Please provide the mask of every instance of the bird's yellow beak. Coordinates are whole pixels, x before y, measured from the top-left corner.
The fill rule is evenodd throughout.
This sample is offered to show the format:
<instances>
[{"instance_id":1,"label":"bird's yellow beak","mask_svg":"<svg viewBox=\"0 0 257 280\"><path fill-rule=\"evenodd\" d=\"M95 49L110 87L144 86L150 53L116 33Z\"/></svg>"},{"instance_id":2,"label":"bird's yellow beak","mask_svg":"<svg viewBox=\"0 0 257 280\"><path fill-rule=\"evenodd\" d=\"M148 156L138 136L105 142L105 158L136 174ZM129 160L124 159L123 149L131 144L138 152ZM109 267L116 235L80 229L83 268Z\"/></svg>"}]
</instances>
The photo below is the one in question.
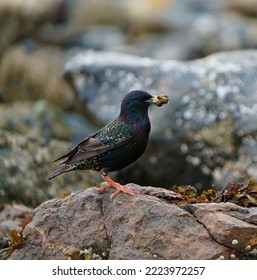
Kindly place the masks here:
<instances>
[{"instance_id":1,"label":"bird's yellow beak","mask_svg":"<svg viewBox=\"0 0 257 280\"><path fill-rule=\"evenodd\" d=\"M150 100L151 103L159 107L161 107L163 105L168 103L170 99L168 96L164 95L153 95L151 99Z\"/></svg>"}]
</instances>

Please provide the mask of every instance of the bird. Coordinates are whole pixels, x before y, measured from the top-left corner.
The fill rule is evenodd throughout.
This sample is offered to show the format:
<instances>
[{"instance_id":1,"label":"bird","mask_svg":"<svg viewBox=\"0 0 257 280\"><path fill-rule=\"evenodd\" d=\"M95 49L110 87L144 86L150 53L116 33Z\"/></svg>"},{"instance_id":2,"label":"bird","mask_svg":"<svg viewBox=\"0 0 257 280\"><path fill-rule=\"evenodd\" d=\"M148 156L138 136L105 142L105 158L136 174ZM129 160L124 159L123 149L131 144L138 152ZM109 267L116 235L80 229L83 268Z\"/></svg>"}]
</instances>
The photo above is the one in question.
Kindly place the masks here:
<instances>
[{"instance_id":1,"label":"bird","mask_svg":"<svg viewBox=\"0 0 257 280\"><path fill-rule=\"evenodd\" d=\"M110 196L112 198L121 192L133 195L139 194L135 191L130 189L114 181L108 176L110 172L120 170L135 162L144 152L146 148L150 132L151 126L148 114L148 107L153 104L159 107L169 102L169 97L165 95L152 95L142 90L134 90L125 95L121 102L120 113L118 117L106 125L98 131L90 135L77 144L74 148L64 155L55 160L54 162L59 162L60 167L55 170L48 177L48 181L63 173L78 170L92 170L100 172L101 176L105 182L98 190L101 194L107 187L112 187L117 190Z\"/></svg>"}]
</instances>

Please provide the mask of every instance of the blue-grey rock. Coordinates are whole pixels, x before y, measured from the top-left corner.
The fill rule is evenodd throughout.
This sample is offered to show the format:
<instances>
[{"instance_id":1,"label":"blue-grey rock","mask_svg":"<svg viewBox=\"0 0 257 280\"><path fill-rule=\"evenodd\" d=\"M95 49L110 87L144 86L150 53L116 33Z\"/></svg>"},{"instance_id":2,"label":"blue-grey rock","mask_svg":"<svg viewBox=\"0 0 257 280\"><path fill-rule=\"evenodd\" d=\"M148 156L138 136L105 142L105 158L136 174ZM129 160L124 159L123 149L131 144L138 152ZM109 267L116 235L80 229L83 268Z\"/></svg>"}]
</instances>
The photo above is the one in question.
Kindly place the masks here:
<instances>
[{"instance_id":1,"label":"blue-grey rock","mask_svg":"<svg viewBox=\"0 0 257 280\"><path fill-rule=\"evenodd\" d=\"M64 117L64 121L67 127L69 127L71 130L71 140L73 143L77 143L81 141L85 136L85 133L88 133L89 135L96 131L96 127L91 123L84 118L84 117L79 114L75 112L67 112Z\"/></svg>"},{"instance_id":2,"label":"blue-grey rock","mask_svg":"<svg viewBox=\"0 0 257 280\"><path fill-rule=\"evenodd\" d=\"M257 110L257 52L253 50L222 53L217 54L198 60L187 62L151 60L153 59L115 53L90 51L79 53L68 62L66 66L64 76L73 86L84 101L87 108L100 120L105 123L117 116L121 99L129 91L135 89L143 89L153 93L167 94L171 99L170 105L160 108L152 108L150 115L152 126L152 131L148 148L145 154L138 162L136 170L133 176L134 181L144 184L149 183L162 185L183 184L194 184L198 187L209 187L213 183L223 187L227 182L227 178L235 180L247 179L251 176L257 176L255 169L248 167L255 165L256 157L252 157L251 147L256 144L257 120L256 122ZM130 167L121 174L131 180ZM222 176L227 170L230 175Z\"/></svg>"}]
</instances>

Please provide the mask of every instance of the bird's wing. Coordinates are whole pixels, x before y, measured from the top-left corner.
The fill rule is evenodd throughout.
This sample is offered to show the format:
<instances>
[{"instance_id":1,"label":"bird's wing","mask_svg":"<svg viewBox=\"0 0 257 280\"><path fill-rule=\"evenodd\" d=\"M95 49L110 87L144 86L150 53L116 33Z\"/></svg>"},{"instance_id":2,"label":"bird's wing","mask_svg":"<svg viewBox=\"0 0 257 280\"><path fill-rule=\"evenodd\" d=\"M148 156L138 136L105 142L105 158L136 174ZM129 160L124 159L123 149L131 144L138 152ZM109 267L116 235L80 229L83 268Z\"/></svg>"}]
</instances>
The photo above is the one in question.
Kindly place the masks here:
<instances>
[{"instance_id":1,"label":"bird's wing","mask_svg":"<svg viewBox=\"0 0 257 280\"><path fill-rule=\"evenodd\" d=\"M118 141L114 142L104 143L93 137L97 135L97 133L96 133L92 135L91 135L78 144L69 152L56 160L54 161L62 161L58 164L70 164L81 160L85 160L111 150L120 146L121 146L129 141L134 136L129 136L129 135Z\"/></svg>"}]
</instances>

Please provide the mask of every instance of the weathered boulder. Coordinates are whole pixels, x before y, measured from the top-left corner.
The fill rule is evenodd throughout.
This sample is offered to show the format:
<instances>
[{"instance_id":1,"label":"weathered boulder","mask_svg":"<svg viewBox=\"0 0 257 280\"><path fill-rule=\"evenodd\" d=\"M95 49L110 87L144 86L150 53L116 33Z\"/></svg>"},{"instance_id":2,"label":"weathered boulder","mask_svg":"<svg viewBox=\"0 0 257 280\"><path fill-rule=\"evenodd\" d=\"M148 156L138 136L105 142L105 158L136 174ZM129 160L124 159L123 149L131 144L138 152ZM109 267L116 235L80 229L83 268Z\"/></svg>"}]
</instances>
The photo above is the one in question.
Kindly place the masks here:
<instances>
[{"instance_id":1,"label":"weathered boulder","mask_svg":"<svg viewBox=\"0 0 257 280\"><path fill-rule=\"evenodd\" d=\"M76 192L63 199L55 199L45 202L35 209L32 222L27 225L23 232L24 244L11 255L11 259L100 259L217 259L245 259L256 258L257 234L257 208L245 208L229 203L218 203L186 205L181 205L182 196L178 194L161 188L145 187L132 184L128 186L142 193L133 197L125 194L118 194L114 199L110 200L111 189L101 194L97 193L96 188Z\"/></svg>"},{"instance_id":2,"label":"weathered boulder","mask_svg":"<svg viewBox=\"0 0 257 280\"><path fill-rule=\"evenodd\" d=\"M248 179L250 176L257 177L255 165L257 160L256 148L257 122L257 109L255 105L257 98L257 51L241 51L215 54L206 58L189 62L163 61L116 53L88 51L79 53L67 63L64 75L66 79L80 95L86 107L100 122L105 123L118 115L120 101L127 92L134 89L141 89L166 94L171 97L170 105L161 108L153 108L150 112L152 131L147 151L136 165L121 172L120 178L123 182L131 177L131 170L134 170L133 181L143 184L159 185L182 184L190 184L195 185L199 188L209 186L213 183L220 187L231 181Z\"/></svg>"}]
</instances>

